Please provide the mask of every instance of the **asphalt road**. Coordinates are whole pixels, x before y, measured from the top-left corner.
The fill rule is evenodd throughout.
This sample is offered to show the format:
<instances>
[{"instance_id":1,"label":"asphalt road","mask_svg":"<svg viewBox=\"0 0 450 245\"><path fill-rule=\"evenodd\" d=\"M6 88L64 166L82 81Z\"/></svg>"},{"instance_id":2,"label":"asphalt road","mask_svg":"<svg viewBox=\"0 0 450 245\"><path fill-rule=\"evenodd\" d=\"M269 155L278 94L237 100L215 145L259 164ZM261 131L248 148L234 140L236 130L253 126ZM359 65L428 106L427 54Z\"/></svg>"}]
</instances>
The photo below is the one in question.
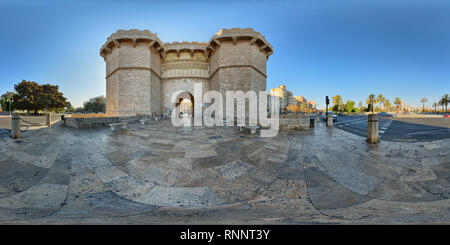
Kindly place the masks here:
<instances>
[{"instance_id":1,"label":"asphalt road","mask_svg":"<svg viewBox=\"0 0 450 245\"><path fill-rule=\"evenodd\" d=\"M450 118L400 118L392 119L384 117L379 117L379 132L381 140L392 141L416 142L423 141L431 141L450 138ZM367 116L363 115L356 116L338 116L337 122L334 122L334 126L342 130L365 137L367 136Z\"/></svg>"}]
</instances>

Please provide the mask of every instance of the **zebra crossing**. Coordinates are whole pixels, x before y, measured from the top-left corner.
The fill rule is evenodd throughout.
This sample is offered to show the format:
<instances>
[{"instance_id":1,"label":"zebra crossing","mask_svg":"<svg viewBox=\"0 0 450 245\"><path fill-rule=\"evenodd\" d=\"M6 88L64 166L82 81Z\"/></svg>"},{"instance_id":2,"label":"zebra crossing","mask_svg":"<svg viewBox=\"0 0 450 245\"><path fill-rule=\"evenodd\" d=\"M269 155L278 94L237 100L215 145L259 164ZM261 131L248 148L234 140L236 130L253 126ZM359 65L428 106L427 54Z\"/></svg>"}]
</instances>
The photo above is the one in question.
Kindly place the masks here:
<instances>
[{"instance_id":1,"label":"zebra crossing","mask_svg":"<svg viewBox=\"0 0 450 245\"><path fill-rule=\"evenodd\" d=\"M360 117L358 118L344 121L335 123L333 124L337 127L344 130L357 131L361 132L359 133L364 135L367 131L368 124L367 117ZM393 119L389 118L380 118L379 121L379 137L381 137L387 130L391 124Z\"/></svg>"},{"instance_id":2,"label":"zebra crossing","mask_svg":"<svg viewBox=\"0 0 450 245\"><path fill-rule=\"evenodd\" d=\"M450 121L441 121L446 119L437 118L432 121L430 119L416 119L412 120L408 119L395 119L381 115L378 119L379 134L379 138L385 141L402 141L407 142L426 141L430 141L450 138ZM367 137L368 127L368 120L367 116L362 116L358 115L352 116L348 116L338 117L337 122L334 123L334 127L341 130L363 137ZM434 123L434 126L429 124Z\"/></svg>"},{"instance_id":3,"label":"zebra crossing","mask_svg":"<svg viewBox=\"0 0 450 245\"><path fill-rule=\"evenodd\" d=\"M392 122L392 119L384 119L379 121L379 137L381 138L382 136L389 127Z\"/></svg>"}]
</instances>

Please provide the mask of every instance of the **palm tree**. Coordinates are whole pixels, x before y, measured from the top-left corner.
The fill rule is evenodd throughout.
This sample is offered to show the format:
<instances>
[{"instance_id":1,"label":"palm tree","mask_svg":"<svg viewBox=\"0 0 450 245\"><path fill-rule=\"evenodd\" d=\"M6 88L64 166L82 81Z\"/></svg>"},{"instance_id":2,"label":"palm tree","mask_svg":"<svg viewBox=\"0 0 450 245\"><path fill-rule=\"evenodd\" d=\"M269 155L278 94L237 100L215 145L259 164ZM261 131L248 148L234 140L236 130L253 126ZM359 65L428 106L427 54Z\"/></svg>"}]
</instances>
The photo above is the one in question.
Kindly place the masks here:
<instances>
[{"instance_id":1,"label":"palm tree","mask_svg":"<svg viewBox=\"0 0 450 245\"><path fill-rule=\"evenodd\" d=\"M389 99L385 99L384 103L383 104L386 110L386 111L390 111L390 108L392 104L391 103Z\"/></svg>"},{"instance_id":2,"label":"palm tree","mask_svg":"<svg viewBox=\"0 0 450 245\"><path fill-rule=\"evenodd\" d=\"M449 102L450 104L450 95L448 94L446 94L442 96L440 103L441 103L442 100L442 105L445 105L445 112L447 112L447 107Z\"/></svg>"},{"instance_id":3,"label":"palm tree","mask_svg":"<svg viewBox=\"0 0 450 245\"><path fill-rule=\"evenodd\" d=\"M373 112L374 103L376 103L376 101L375 94L370 94L366 100L366 104L368 105L368 109Z\"/></svg>"},{"instance_id":4,"label":"palm tree","mask_svg":"<svg viewBox=\"0 0 450 245\"><path fill-rule=\"evenodd\" d=\"M397 106L397 114L399 110L402 103L401 99L398 97L396 97L395 100L394 104Z\"/></svg>"},{"instance_id":5,"label":"palm tree","mask_svg":"<svg viewBox=\"0 0 450 245\"><path fill-rule=\"evenodd\" d=\"M385 99L382 94L379 94L377 97L376 101L378 101L376 102L380 105L380 109L381 107L382 102L384 104L385 103Z\"/></svg>"},{"instance_id":6,"label":"palm tree","mask_svg":"<svg viewBox=\"0 0 450 245\"><path fill-rule=\"evenodd\" d=\"M436 103L433 103L433 107L435 108L435 113L437 113L437 107L439 106L438 103L434 102Z\"/></svg>"},{"instance_id":7,"label":"palm tree","mask_svg":"<svg viewBox=\"0 0 450 245\"><path fill-rule=\"evenodd\" d=\"M445 104L443 98L441 98L441 101L440 99L438 103L441 107L442 105L442 111L444 114L444 108Z\"/></svg>"}]
</instances>

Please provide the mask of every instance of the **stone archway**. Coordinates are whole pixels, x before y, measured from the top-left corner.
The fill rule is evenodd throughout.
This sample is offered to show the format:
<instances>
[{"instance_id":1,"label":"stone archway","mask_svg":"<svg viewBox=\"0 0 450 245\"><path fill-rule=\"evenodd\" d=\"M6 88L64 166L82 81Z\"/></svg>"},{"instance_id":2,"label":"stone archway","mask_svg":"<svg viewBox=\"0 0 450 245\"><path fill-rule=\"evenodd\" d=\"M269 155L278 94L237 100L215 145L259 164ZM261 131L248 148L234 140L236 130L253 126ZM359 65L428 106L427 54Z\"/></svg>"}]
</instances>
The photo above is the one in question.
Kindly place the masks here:
<instances>
[{"instance_id":1,"label":"stone archway","mask_svg":"<svg viewBox=\"0 0 450 245\"><path fill-rule=\"evenodd\" d=\"M192 94L188 92L184 92L179 95L178 96L176 102L177 100L176 107L178 108L177 113L178 116L181 117L185 115L186 113L188 116L189 117L193 117L194 109L194 98Z\"/></svg>"}]
</instances>

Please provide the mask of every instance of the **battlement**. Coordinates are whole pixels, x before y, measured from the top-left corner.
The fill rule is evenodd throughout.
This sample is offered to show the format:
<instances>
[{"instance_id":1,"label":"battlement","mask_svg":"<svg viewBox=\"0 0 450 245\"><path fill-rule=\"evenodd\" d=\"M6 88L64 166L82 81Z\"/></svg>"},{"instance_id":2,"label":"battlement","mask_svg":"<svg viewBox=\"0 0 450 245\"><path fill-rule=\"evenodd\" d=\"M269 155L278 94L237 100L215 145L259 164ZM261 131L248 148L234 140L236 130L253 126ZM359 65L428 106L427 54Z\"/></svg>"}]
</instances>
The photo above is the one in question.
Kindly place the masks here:
<instances>
[{"instance_id":1,"label":"battlement","mask_svg":"<svg viewBox=\"0 0 450 245\"><path fill-rule=\"evenodd\" d=\"M122 29L110 35L100 49L100 54L104 59L107 54L111 53L111 50L115 47L120 48L120 44L123 42L131 42L134 48L138 43L144 42L148 44L148 48L153 47L159 52L164 52L164 47L163 43L157 36L157 35L148 30L143 30L143 31L135 29L125 30Z\"/></svg>"},{"instance_id":2,"label":"battlement","mask_svg":"<svg viewBox=\"0 0 450 245\"><path fill-rule=\"evenodd\" d=\"M195 42L182 41L184 42L176 42L168 43L164 43L166 52L173 51L178 52L183 51L187 51L192 52L197 51L204 52L206 49L207 43L205 42L199 42L193 41Z\"/></svg>"},{"instance_id":3,"label":"battlement","mask_svg":"<svg viewBox=\"0 0 450 245\"><path fill-rule=\"evenodd\" d=\"M216 48L220 47L221 41L231 41L235 44L240 40L248 40L252 46L255 44L259 46L260 50L265 52L267 59L273 52L273 48L270 43L266 40L264 36L259 33L251 28L237 28L225 29L220 29L207 43L207 50L212 53Z\"/></svg>"}]
</instances>

